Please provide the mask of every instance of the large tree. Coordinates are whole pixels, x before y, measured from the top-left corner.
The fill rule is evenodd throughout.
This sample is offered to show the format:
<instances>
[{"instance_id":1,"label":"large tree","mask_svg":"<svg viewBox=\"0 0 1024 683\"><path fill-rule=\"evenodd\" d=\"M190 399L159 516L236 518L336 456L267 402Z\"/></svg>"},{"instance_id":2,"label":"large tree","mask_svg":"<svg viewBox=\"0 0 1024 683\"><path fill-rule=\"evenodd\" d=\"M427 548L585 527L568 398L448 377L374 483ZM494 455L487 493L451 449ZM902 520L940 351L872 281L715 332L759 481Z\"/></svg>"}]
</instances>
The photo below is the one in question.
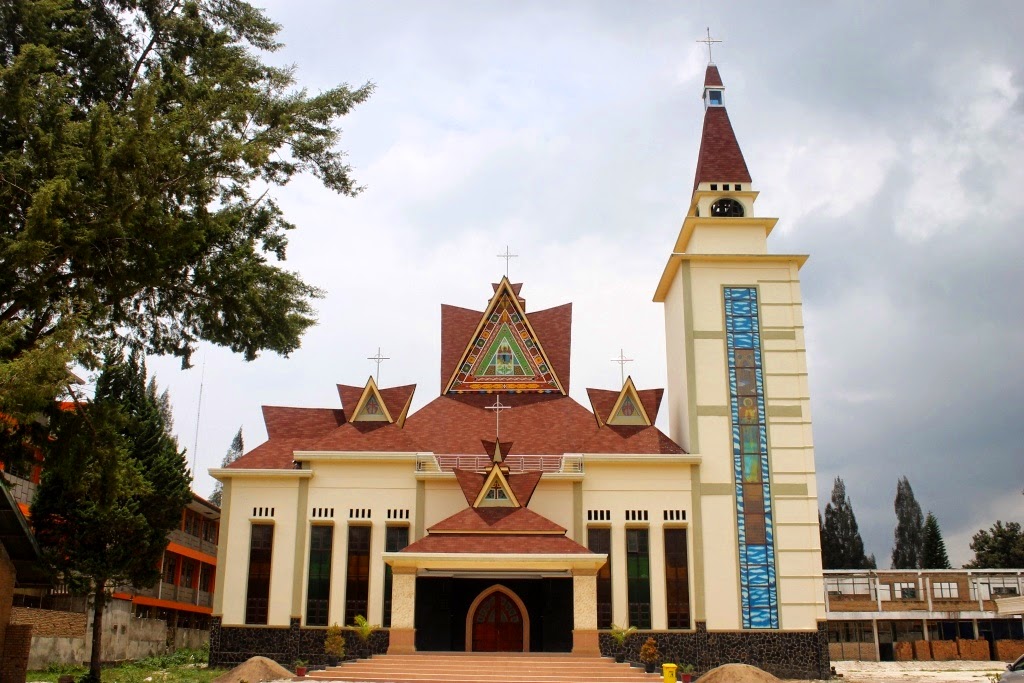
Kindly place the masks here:
<instances>
[{"instance_id":1,"label":"large tree","mask_svg":"<svg viewBox=\"0 0 1024 683\"><path fill-rule=\"evenodd\" d=\"M298 347L301 334L314 322L311 301L319 291L280 266L291 227L271 193L300 173L312 173L328 188L348 196L359 192L338 143L337 120L370 95L372 84L350 89L346 84L313 95L295 88L293 69L267 65L262 55L278 48L278 26L260 10L241 0L9 0L0 5L0 411L20 418L43 408L62 388L66 363L73 359L98 367L100 343L112 337L126 338L148 353L179 355L185 365L200 340L226 346L252 360L262 349L287 354Z\"/></svg>"},{"instance_id":2,"label":"large tree","mask_svg":"<svg viewBox=\"0 0 1024 683\"><path fill-rule=\"evenodd\" d=\"M891 563L892 569L916 569L921 568L921 559L924 524L922 510L915 497L908 479L905 475L899 479L894 504L897 521L894 533L894 546L892 550Z\"/></svg>"},{"instance_id":3,"label":"large tree","mask_svg":"<svg viewBox=\"0 0 1024 683\"><path fill-rule=\"evenodd\" d=\"M1003 523L1000 519L988 531L980 530L973 536L969 547L975 552L975 558L963 566L966 568L1017 568L1024 567L1024 533L1019 523L1013 522Z\"/></svg>"},{"instance_id":4,"label":"large tree","mask_svg":"<svg viewBox=\"0 0 1024 683\"><path fill-rule=\"evenodd\" d=\"M922 548L920 569L951 569L941 531L936 517L929 511L925 520L922 537Z\"/></svg>"},{"instance_id":5,"label":"large tree","mask_svg":"<svg viewBox=\"0 0 1024 683\"><path fill-rule=\"evenodd\" d=\"M846 493L845 484L839 476L835 480L830 502L825 507L824 520L820 527L823 569L862 569L875 568L876 564L873 555L869 557L865 554L864 544L860 534L851 502Z\"/></svg>"},{"instance_id":6,"label":"large tree","mask_svg":"<svg viewBox=\"0 0 1024 683\"><path fill-rule=\"evenodd\" d=\"M146 383L146 368L137 353L125 358L119 354L109 358L99 378L92 402L78 402L72 410L51 410L52 437L46 450L46 465L32 509L32 522L46 558L74 590L92 593L94 614L90 674L99 682L102 635L102 615L107 591L121 584L149 587L159 579L159 569L170 531L180 525L181 513L191 496L185 458L163 417L162 400L154 383Z\"/></svg>"},{"instance_id":7,"label":"large tree","mask_svg":"<svg viewBox=\"0 0 1024 683\"><path fill-rule=\"evenodd\" d=\"M244 453L244 444L242 426L238 431L234 437L222 461L222 467L226 467L239 458ZM209 499L209 501L218 506L222 505L223 484L218 480Z\"/></svg>"}]
</instances>

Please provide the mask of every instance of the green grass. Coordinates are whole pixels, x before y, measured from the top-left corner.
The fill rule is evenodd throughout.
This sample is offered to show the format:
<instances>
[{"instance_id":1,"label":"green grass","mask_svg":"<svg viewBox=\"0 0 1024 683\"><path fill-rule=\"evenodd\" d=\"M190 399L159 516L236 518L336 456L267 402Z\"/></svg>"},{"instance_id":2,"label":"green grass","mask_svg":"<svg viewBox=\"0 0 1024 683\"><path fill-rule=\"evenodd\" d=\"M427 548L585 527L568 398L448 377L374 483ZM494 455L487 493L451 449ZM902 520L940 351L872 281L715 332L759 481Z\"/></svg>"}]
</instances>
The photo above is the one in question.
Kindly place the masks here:
<instances>
[{"instance_id":1,"label":"green grass","mask_svg":"<svg viewBox=\"0 0 1024 683\"><path fill-rule=\"evenodd\" d=\"M151 683L207 683L227 670L225 669L210 669L205 666L208 654L206 650L189 650L183 649L171 654L154 656L145 659L104 668L102 672L102 683L145 683L146 678L152 678ZM59 664L54 664L45 670L28 672L27 681L55 683L61 675L73 675L77 681L87 673L87 667Z\"/></svg>"}]
</instances>

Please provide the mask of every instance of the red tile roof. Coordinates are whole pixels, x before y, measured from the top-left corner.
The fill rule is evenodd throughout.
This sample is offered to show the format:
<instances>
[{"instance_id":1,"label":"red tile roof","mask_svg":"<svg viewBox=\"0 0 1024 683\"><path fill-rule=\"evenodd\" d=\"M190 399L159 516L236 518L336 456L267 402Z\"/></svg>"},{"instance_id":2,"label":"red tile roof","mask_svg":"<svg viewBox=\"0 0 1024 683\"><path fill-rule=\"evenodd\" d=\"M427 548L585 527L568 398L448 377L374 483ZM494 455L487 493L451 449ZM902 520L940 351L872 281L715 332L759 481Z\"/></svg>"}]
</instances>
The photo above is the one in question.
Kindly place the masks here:
<instances>
[{"instance_id":1,"label":"red tile roof","mask_svg":"<svg viewBox=\"0 0 1024 683\"><path fill-rule=\"evenodd\" d=\"M327 432L345 422L343 411L335 409L263 406L262 411L269 439L282 438L310 438Z\"/></svg>"},{"instance_id":2,"label":"red tile roof","mask_svg":"<svg viewBox=\"0 0 1024 683\"><path fill-rule=\"evenodd\" d=\"M701 141L693 189L695 190L701 182L732 182L751 183L751 178L726 110L724 106L710 106L706 108ZM709 65L706 73L705 87L723 86L717 66Z\"/></svg>"},{"instance_id":3,"label":"red tile roof","mask_svg":"<svg viewBox=\"0 0 1024 683\"><path fill-rule=\"evenodd\" d=\"M603 423L610 419L612 410L621 391L587 388L588 395L594 413ZM653 424L656 420L664 392L664 389L649 389L645 390L637 390L637 395L648 417Z\"/></svg>"},{"instance_id":4,"label":"red tile roof","mask_svg":"<svg viewBox=\"0 0 1024 683\"><path fill-rule=\"evenodd\" d=\"M531 500L542 475L542 471L531 471L522 473L506 475L506 479L520 505L527 506Z\"/></svg>"},{"instance_id":5,"label":"red tile roof","mask_svg":"<svg viewBox=\"0 0 1024 683\"><path fill-rule=\"evenodd\" d=\"M467 501L467 505L472 505L475 501L486 479L486 474L467 470L455 469L453 471Z\"/></svg>"},{"instance_id":6,"label":"red tile roof","mask_svg":"<svg viewBox=\"0 0 1024 683\"><path fill-rule=\"evenodd\" d=\"M389 452L404 453L418 452L422 450L413 435L398 425L385 422L357 422L342 425L299 450L324 451Z\"/></svg>"},{"instance_id":7,"label":"red tile roof","mask_svg":"<svg viewBox=\"0 0 1024 683\"><path fill-rule=\"evenodd\" d=\"M392 419L397 421L416 390L416 384L398 386L379 390L382 398Z\"/></svg>"},{"instance_id":8,"label":"red tile roof","mask_svg":"<svg viewBox=\"0 0 1024 683\"><path fill-rule=\"evenodd\" d=\"M467 508L435 524L427 529L428 534L441 533L479 533L494 534L531 533L564 535L566 529L526 507L515 508L509 507L483 507L479 508Z\"/></svg>"},{"instance_id":9,"label":"red tile roof","mask_svg":"<svg viewBox=\"0 0 1024 683\"><path fill-rule=\"evenodd\" d=\"M570 390L570 368L572 303L559 306L527 314L527 318L536 333L540 345L544 351L566 395Z\"/></svg>"},{"instance_id":10,"label":"red tile roof","mask_svg":"<svg viewBox=\"0 0 1024 683\"><path fill-rule=\"evenodd\" d=\"M539 554L591 554L589 549L564 536L548 535L531 535L447 534L428 535L403 549L402 553L461 553L484 554L516 554L520 555Z\"/></svg>"},{"instance_id":11,"label":"red tile roof","mask_svg":"<svg viewBox=\"0 0 1024 683\"><path fill-rule=\"evenodd\" d=\"M475 311L464 308L442 304L441 309L441 353L440 386L439 392L443 392L455 369L467 347L473 341L471 338L483 315L483 311Z\"/></svg>"},{"instance_id":12,"label":"red tile roof","mask_svg":"<svg viewBox=\"0 0 1024 683\"><path fill-rule=\"evenodd\" d=\"M637 390L638 396L651 422L654 423L657 417L664 392L664 389L659 388L655 389Z\"/></svg>"},{"instance_id":13,"label":"red tile roof","mask_svg":"<svg viewBox=\"0 0 1024 683\"><path fill-rule=\"evenodd\" d=\"M707 66L705 78L704 87L724 87L719 71L716 65L711 64Z\"/></svg>"}]
</instances>

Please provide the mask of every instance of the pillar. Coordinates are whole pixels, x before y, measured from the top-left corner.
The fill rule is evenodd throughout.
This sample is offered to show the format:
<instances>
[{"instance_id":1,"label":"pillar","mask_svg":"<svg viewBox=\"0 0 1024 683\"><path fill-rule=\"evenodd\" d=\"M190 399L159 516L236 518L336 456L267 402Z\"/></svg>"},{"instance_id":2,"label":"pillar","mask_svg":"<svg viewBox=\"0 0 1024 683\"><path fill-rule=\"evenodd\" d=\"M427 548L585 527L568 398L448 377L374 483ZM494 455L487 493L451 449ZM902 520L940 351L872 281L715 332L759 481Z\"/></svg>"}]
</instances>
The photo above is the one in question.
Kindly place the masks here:
<instances>
[{"instance_id":1,"label":"pillar","mask_svg":"<svg viewBox=\"0 0 1024 683\"><path fill-rule=\"evenodd\" d=\"M388 654L409 654L415 652L415 619L416 567L392 567L392 607Z\"/></svg>"},{"instance_id":2,"label":"pillar","mask_svg":"<svg viewBox=\"0 0 1024 683\"><path fill-rule=\"evenodd\" d=\"M596 569L573 569L573 599L574 611L573 634L573 646L572 655L599 656L600 652L597 627L596 587Z\"/></svg>"}]
</instances>

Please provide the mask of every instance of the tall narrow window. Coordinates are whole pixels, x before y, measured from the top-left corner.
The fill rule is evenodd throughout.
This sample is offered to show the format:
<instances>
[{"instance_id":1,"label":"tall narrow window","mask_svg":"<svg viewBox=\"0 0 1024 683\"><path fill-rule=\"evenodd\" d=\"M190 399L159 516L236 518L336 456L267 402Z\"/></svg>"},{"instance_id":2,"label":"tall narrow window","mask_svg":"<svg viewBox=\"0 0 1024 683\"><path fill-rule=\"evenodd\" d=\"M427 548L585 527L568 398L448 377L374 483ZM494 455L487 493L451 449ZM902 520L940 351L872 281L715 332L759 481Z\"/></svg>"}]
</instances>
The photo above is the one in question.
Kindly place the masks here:
<instances>
[{"instance_id":1,"label":"tall narrow window","mask_svg":"<svg viewBox=\"0 0 1024 683\"><path fill-rule=\"evenodd\" d=\"M629 624L640 629L651 629L651 612L649 558L649 537L647 529L626 529L627 587Z\"/></svg>"},{"instance_id":2,"label":"tall narrow window","mask_svg":"<svg viewBox=\"0 0 1024 683\"><path fill-rule=\"evenodd\" d=\"M367 617L370 549L370 538L371 526L349 526L348 542L345 624L354 623L356 615Z\"/></svg>"},{"instance_id":3,"label":"tall narrow window","mask_svg":"<svg viewBox=\"0 0 1024 683\"><path fill-rule=\"evenodd\" d=\"M306 622L307 626L326 626L328 622L328 613L330 594L331 559L333 543L333 535L334 527L329 525L313 525L311 531L308 581L307 590Z\"/></svg>"},{"instance_id":4,"label":"tall narrow window","mask_svg":"<svg viewBox=\"0 0 1024 683\"><path fill-rule=\"evenodd\" d=\"M245 624L267 624L274 526L269 524L253 524L251 530L249 565L246 599Z\"/></svg>"},{"instance_id":5,"label":"tall narrow window","mask_svg":"<svg viewBox=\"0 0 1024 683\"><path fill-rule=\"evenodd\" d=\"M598 628L610 628L612 624L612 592L611 569L612 558L611 553L611 532L609 528L592 527L588 529L588 548L595 553L608 555L608 560L598 571L596 579L597 605L597 614Z\"/></svg>"},{"instance_id":6,"label":"tall narrow window","mask_svg":"<svg viewBox=\"0 0 1024 683\"><path fill-rule=\"evenodd\" d=\"M409 528L405 526L387 526L386 531L385 552L397 552L409 545ZM391 623L392 601L392 569L390 565L385 564L383 614L382 623L383 627L390 627Z\"/></svg>"},{"instance_id":7,"label":"tall narrow window","mask_svg":"<svg viewBox=\"0 0 1024 683\"><path fill-rule=\"evenodd\" d=\"M690 628L689 590L687 564L687 536L686 529L676 528L666 528L664 532L665 542L666 585L668 629L685 629Z\"/></svg>"}]
</instances>

